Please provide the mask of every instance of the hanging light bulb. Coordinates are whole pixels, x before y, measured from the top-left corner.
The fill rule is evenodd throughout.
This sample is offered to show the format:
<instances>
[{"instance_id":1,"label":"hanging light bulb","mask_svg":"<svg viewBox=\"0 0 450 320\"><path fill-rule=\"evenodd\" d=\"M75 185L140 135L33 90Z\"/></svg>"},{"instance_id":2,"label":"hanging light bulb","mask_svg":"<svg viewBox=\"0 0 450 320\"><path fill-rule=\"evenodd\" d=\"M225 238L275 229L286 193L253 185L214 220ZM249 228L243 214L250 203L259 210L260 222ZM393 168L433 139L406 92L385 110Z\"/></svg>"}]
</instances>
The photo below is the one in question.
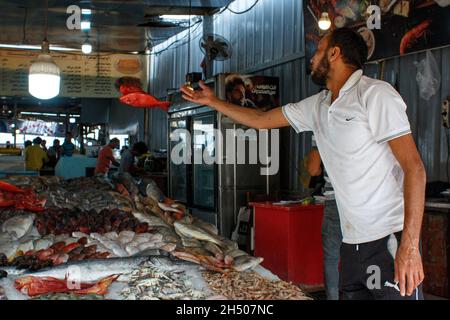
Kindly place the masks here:
<instances>
[{"instance_id":1,"label":"hanging light bulb","mask_svg":"<svg viewBox=\"0 0 450 320\"><path fill-rule=\"evenodd\" d=\"M54 62L50 55L49 46L49 42L45 39L42 44L42 52L38 57L31 65L29 69L29 93L36 98L44 100L54 98L59 94L60 88L60 69Z\"/></svg>"},{"instance_id":2,"label":"hanging light bulb","mask_svg":"<svg viewBox=\"0 0 450 320\"><path fill-rule=\"evenodd\" d=\"M320 29L323 30L328 30L331 26L331 21L327 12L323 12L320 19L319 18L318 24Z\"/></svg>"},{"instance_id":3,"label":"hanging light bulb","mask_svg":"<svg viewBox=\"0 0 450 320\"><path fill-rule=\"evenodd\" d=\"M83 43L81 48L83 53L86 54L90 54L92 51L92 45L87 41L84 43Z\"/></svg>"}]
</instances>

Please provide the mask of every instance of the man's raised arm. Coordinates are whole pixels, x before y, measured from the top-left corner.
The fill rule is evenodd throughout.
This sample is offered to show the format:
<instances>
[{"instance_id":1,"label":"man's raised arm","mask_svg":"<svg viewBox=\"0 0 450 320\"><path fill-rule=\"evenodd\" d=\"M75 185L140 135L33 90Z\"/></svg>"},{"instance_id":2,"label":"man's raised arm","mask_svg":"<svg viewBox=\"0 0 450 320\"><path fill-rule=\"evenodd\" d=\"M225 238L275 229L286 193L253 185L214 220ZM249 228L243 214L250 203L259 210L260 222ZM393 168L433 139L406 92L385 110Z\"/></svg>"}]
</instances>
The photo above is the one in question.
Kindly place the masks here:
<instances>
[{"instance_id":1,"label":"man's raised arm","mask_svg":"<svg viewBox=\"0 0 450 320\"><path fill-rule=\"evenodd\" d=\"M181 89L183 94L183 98L194 103L201 105L206 105L227 116L233 120L244 125L257 129L268 129L279 128L289 126L289 123L284 116L280 107L271 110L266 112L254 109L246 108L223 101L216 97L212 89L205 85L203 81L199 81L200 89L194 91L185 85Z\"/></svg>"}]
</instances>

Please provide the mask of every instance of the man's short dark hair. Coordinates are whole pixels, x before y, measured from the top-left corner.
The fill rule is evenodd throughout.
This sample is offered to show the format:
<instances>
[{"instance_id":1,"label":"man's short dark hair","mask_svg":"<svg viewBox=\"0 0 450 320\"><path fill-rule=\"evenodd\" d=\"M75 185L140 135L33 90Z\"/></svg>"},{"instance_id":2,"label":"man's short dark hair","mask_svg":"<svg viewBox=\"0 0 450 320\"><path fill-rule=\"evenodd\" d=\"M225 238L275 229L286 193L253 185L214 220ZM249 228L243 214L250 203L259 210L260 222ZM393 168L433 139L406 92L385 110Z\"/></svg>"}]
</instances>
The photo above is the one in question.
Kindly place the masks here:
<instances>
[{"instance_id":1,"label":"man's short dark hair","mask_svg":"<svg viewBox=\"0 0 450 320\"><path fill-rule=\"evenodd\" d=\"M33 141L33 144L41 144L42 140L40 137L36 137Z\"/></svg>"},{"instance_id":2,"label":"man's short dark hair","mask_svg":"<svg viewBox=\"0 0 450 320\"><path fill-rule=\"evenodd\" d=\"M333 30L329 34L329 39L328 48L335 47L339 47L343 56L344 62L357 68L357 69L361 69L367 60L368 52L367 44L359 33L349 28L341 28Z\"/></svg>"},{"instance_id":3,"label":"man's short dark hair","mask_svg":"<svg viewBox=\"0 0 450 320\"><path fill-rule=\"evenodd\" d=\"M134 144L132 148L137 154L142 155L148 152L149 149L148 149L147 145L143 142L138 142Z\"/></svg>"}]
</instances>

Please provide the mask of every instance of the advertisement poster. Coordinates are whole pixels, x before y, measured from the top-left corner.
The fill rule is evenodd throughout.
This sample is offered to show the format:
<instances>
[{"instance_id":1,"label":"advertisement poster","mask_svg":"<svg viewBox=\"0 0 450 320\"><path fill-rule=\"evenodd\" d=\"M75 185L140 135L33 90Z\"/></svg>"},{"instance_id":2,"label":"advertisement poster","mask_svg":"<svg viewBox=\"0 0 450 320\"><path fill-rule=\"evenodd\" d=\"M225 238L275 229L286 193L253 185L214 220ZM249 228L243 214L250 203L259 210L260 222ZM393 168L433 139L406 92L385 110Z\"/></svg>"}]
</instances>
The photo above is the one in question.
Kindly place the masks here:
<instances>
[{"instance_id":1,"label":"advertisement poster","mask_svg":"<svg viewBox=\"0 0 450 320\"><path fill-rule=\"evenodd\" d=\"M40 135L45 136L63 136L65 132L65 127L55 122L47 122L38 120L34 121L28 120L24 121L19 119L18 124L18 128L22 134Z\"/></svg>"},{"instance_id":2,"label":"advertisement poster","mask_svg":"<svg viewBox=\"0 0 450 320\"><path fill-rule=\"evenodd\" d=\"M327 12L332 24L331 29L343 27L349 27L361 33L368 46L368 60L377 60L406 54L422 50L444 46L450 44L450 0L378 0L374 1L336 0L304 0L306 56L308 62L316 51L318 41L323 34L318 26L318 21L323 12ZM371 5L377 5L381 12L380 29L368 29L367 20L370 16L367 12L367 8Z\"/></svg>"},{"instance_id":3,"label":"advertisement poster","mask_svg":"<svg viewBox=\"0 0 450 320\"><path fill-rule=\"evenodd\" d=\"M258 109L264 111L266 111L279 106L279 81L277 77L254 76L250 75L228 74L225 79L225 86L226 98L228 102L245 107Z\"/></svg>"}]
</instances>

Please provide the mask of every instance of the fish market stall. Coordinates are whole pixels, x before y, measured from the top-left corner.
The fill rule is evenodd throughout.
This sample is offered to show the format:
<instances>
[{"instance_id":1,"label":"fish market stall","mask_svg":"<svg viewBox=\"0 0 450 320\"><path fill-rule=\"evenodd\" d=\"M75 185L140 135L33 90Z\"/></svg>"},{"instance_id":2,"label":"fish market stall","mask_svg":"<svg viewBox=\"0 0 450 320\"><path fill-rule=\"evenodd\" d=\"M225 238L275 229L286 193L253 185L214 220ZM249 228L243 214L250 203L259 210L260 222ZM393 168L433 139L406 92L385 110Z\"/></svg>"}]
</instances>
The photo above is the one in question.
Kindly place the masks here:
<instances>
[{"instance_id":1,"label":"fish market stall","mask_svg":"<svg viewBox=\"0 0 450 320\"><path fill-rule=\"evenodd\" d=\"M224 299L310 299L296 286L282 281L261 266L262 258L251 256L239 249L236 243L219 235L217 227L191 215L185 207L166 197L151 180L145 187L123 177L110 184L93 177L64 180L57 177L38 177L14 176L1 180L0 188L0 299L106 299L129 300Z\"/></svg>"}]
</instances>

